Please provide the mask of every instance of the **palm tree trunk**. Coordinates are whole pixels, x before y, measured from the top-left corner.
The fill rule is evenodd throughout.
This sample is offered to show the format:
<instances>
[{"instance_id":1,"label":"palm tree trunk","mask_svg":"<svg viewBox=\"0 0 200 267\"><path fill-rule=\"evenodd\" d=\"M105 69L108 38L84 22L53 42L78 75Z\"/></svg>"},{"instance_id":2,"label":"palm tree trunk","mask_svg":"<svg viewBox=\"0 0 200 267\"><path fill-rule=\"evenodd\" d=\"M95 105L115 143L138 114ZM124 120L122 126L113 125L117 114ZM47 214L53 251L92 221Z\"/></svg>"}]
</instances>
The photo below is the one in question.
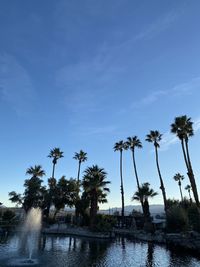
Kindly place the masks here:
<instances>
[{"instance_id":1,"label":"palm tree trunk","mask_svg":"<svg viewBox=\"0 0 200 267\"><path fill-rule=\"evenodd\" d=\"M188 162L188 168L189 166L188 173L188 174L190 181L193 193L196 204L200 209L200 206L198 194L197 188L194 175L190 159L189 152L188 144L188 140L185 140L186 150Z\"/></svg>"},{"instance_id":2,"label":"palm tree trunk","mask_svg":"<svg viewBox=\"0 0 200 267\"><path fill-rule=\"evenodd\" d=\"M52 178L54 178L55 168L55 163L53 163Z\"/></svg>"},{"instance_id":3,"label":"palm tree trunk","mask_svg":"<svg viewBox=\"0 0 200 267\"><path fill-rule=\"evenodd\" d=\"M95 224L95 219L97 214L98 204L96 192L95 192L93 196L92 197L91 201L90 216L90 224L91 228L93 228Z\"/></svg>"},{"instance_id":4,"label":"palm tree trunk","mask_svg":"<svg viewBox=\"0 0 200 267\"><path fill-rule=\"evenodd\" d=\"M136 180L138 189L138 193L140 191L140 187L138 175L136 165L135 156L134 149L132 149L132 156L134 169ZM140 198L141 205L142 207L143 213L144 215L144 204L142 198Z\"/></svg>"},{"instance_id":5,"label":"palm tree trunk","mask_svg":"<svg viewBox=\"0 0 200 267\"><path fill-rule=\"evenodd\" d=\"M79 184L80 170L81 165L81 161L79 161L78 169L78 173L77 178L78 184Z\"/></svg>"},{"instance_id":6,"label":"palm tree trunk","mask_svg":"<svg viewBox=\"0 0 200 267\"><path fill-rule=\"evenodd\" d=\"M181 139L181 144L183 153L186 166L188 171L189 171L189 168L188 161L186 153L183 139Z\"/></svg>"},{"instance_id":7,"label":"palm tree trunk","mask_svg":"<svg viewBox=\"0 0 200 267\"><path fill-rule=\"evenodd\" d=\"M192 200L190 190L188 190L190 201L192 204Z\"/></svg>"},{"instance_id":8,"label":"palm tree trunk","mask_svg":"<svg viewBox=\"0 0 200 267\"><path fill-rule=\"evenodd\" d=\"M122 205L121 215L122 217L122 224L124 224L124 193L123 182L122 167L122 150L120 150L120 170L121 184L121 191Z\"/></svg>"},{"instance_id":9,"label":"palm tree trunk","mask_svg":"<svg viewBox=\"0 0 200 267\"><path fill-rule=\"evenodd\" d=\"M179 181L179 186L181 198L182 203L183 201L183 196L181 187L181 183Z\"/></svg>"},{"instance_id":10,"label":"palm tree trunk","mask_svg":"<svg viewBox=\"0 0 200 267\"><path fill-rule=\"evenodd\" d=\"M159 165L158 159L158 155L157 146L155 146L156 159L156 163L159 177L160 181L160 188L162 192L164 204L165 213L167 210L167 201L165 189L163 181L160 170Z\"/></svg>"}]
</instances>

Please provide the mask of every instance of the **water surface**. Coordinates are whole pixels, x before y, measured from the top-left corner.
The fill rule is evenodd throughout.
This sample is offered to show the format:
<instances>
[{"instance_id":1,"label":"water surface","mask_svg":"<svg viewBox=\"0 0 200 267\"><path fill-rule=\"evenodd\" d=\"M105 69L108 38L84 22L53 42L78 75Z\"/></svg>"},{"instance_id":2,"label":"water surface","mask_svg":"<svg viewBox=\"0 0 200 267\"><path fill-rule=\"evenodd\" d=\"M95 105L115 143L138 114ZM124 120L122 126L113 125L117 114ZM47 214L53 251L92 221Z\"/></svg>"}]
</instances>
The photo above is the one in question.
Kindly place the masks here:
<instances>
[{"instance_id":1,"label":"water surface","mask_svg":"<svg viewBox=\"0 0 200 267\"><path fill-rule=\"evenodd\" d=\"M151 243L136 242L133 240L121 237L111 241L107 241L73 237L46 236L42 236L38 244L39 251L33 253L33 258L37 259L38 263L36 266L61 267L86 267L90 266L97 267L157 267L155 266L164 267L200 267L200 258L178 251L167 249L165 246L155 245ZM20 238L16 236L9 237L11 238L1 240L0 249L0 267L13 266L20 266L19 261L28 257L28 252L24 249L19 250Z\"/></svg>"}]
</instances>

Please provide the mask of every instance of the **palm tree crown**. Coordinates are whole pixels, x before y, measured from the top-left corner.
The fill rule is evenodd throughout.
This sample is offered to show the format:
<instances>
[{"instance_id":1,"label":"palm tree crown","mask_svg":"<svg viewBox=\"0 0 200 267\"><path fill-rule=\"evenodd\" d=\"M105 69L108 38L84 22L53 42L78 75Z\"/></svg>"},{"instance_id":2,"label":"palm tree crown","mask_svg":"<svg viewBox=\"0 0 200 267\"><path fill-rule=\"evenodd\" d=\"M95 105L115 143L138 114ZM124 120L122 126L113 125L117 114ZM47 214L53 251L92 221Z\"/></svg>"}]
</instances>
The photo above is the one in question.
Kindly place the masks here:
<instances>
[{"instance_id":1,"label":"palm tree crown","mask_svg":"<svg viewBox=\"0 0 200 267\"><path fill-rule=\"evenodd\" d=\"M99 168L98 165L93 165L92 167L88 167L85 171L84 173L83 182L82 182L85 192L89 193L90 194L95 191L96 192L101 191L101 192L105 191L109 192L110 191L109 188L105 187L111 182L109 181L105 181L106 177L107 179L107 174L104 170L103 168Z\"/></svg>"},{"instance_id":2,"label":"palm tree crown","mask_svg":"<svg viewBox=\"0 0 200 267\"><path fill-rule=\"evenodd\" d=\"M159 194L156 192L151 188L150 189L150 185L147 181L146 183L144 183L141 185L139 190L135 192L132 198L132 200L135 200L140 201L140 199L143 199L143 202L145 199L152 198L157 195Z\"/></svg>"},{"instance_id":3,"label":"palm tree crown","mask_svg":"<svg viewBox=\"0 0 200 267\"><path fill-rule=\"evenodd\" d=\"M122 153L123 150L127 150L128 148L127 144L125 144L127 143L122 140L120 140L120 141L115 143L114 147L114 151L121 151Z\"/></svg>"},{"instance_id":4,"label":"palm tree crown","mask_svg":"<svg viewBox=\"0 0 200 267\"><path fill-rule=\"evenodd\" d=\"M171 132L176 134L177 136L180 140L184 139L188 139L190 137L194 135L193 128L193 121L192 123L191 118L188 118L185 114L184 116L176 117L174 121L175 122L171 124Z\"/></svg>"},{"instance_id":5,"label":"palm tree crown","mask_svg":"<svg viewBox=\"0 0 200 267\"><path fill-rule=\"evenodd\" d=\"M48 156L49 158L53 158L53 164L56 164L58 159L62 158L63 156L64 158L63 153L65 152L60 151L60 148L55 148L51 150L50 151L50 152Z\"/></svg>"},{"instance_id":6,"label":"palm tree crown","mask_svg":"<svg viewBox=\"0 0 200 267\"><path fill-rule=\"evenodd\" d=\"M45 171L43 170L41 165L35 165L33 168L32 166L30 167L26 170L26 174L31 175L33 177L41 177L45 175Z\"/></svg>"},{"instance_id":7,"label":"palm tree crown","mask_svg":"<svg viewBox=\"0 0 200 267\"><path fill-rule=\"evenodd\" d=\"M72 157L80 162L85 162L87 159L87 153L82 150L81 149L79 153L75 152L75 155L76 156Z\"/></svg>"},{"instance_id":8,"label":"palm tree crown","mask_svg":"<svg viewBox=\"0 0 200 267\"><path fill-rule=\"evenodd\" d=\"M185 177L183 176L185 175L182 175L179 173L178 173L174 175L173 179L174 179L176 182L177 180L180 185L182 179L183 181Z\"/></svg>"},{"instance_id":9,"label":"palm tree crown","mask_svg":"<svg viewBox=\"0 0 200 267\"><path fill-rule=\"evenodd\" d=\"M162 138L162 134L158 133L160 132L156 130L154 131L151 130L150 132L151 133L146 135L146 139L145 140L149 142L152 142L153 143L155 147L160 147L159 142L160 142Z\"/></svg>"},{"instance_id":10,"label":"palm tree crown","mask_svg":"<svg viewBox=\"0 0 200 267\"><path fill-rule=\"evenodd\" d=\"M135 147L140 148L142 148L142 144L141 141L136 137L138 136L134 136L132 137L128 137L127 140L126 144L128 145L126 146L132 150L136 149L135 148Z\"/></svg>"}]
</instances>

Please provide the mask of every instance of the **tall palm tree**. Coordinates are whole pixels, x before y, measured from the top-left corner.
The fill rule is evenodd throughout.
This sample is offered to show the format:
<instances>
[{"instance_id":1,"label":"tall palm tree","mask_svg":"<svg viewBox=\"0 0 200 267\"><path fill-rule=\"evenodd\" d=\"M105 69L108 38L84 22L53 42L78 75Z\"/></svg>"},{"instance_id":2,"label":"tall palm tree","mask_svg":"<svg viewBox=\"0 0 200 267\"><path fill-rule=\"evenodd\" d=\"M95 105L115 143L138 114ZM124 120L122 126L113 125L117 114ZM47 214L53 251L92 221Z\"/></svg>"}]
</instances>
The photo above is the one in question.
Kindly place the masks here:
<instances>
[{"instance_id":1,"label":"tall palm tree","mask_svg":"<svg viewBox=\"0 0 200 267\"><path fill-rule=\"evenodd\" d=\"M140 189L140 185L137 171L135 157L135 148L142 148L142 144L140 140L136 137L138 136L133 136L135 137L128 137L126 142L127 146L131 151L132 153L132 157L134 169L136 181L138 190ZM141 198L141 202L140 200L142 207L144 213L143 205L143 202Z\"/></svg>"},{"instance_id":2,"label":"tall palm tree","mask_svg":"<svg viewBox=\"0 0 200 267\"><path fill-rule=\"evenodd\" d=\"M135 137L128 137L127 139L127 143L126 141L127 147L131 150L132 154L132 157L134 169L136 180L137 186L139 191L140 183L139 185L139 180L136 166L135 155L135 148L142 148L142 144L140 140L136 137L138 136L133 136Z\"/></svg>"},{"instance_id":3,"label":"tall palm tree","mask_svg":"<svg viewBox=\"0 0 200 267\"><path fill-rule=\"evenodd\" d=\"M162 192L164 204L165 211L167 211L167 199L164 184L161 173L159 165L158 156L158 148L160 147L159 142L160 142L162 138L162 134L158 133L160 132L156 130L154 131L151 130L150 132L151 133L146 135L146 141L153 143L155 148L156 161L157 169L160 181L160 188Z\"/></svg>"},{"instance_id":4,"label":"tall palm tree","mask_svg":"<svg viewBox=\"0 0 200 267\"><path fill-rule=\"evenodd\" d=\"M193 193L195 201L198 207L200 207L200 205L197 188L195 179L191 162L189 152L188 141L189 143L189 138L193 136L194 135L193 128L193 123L191 120L191 118L188 118L185 114L184 116L180 116L175 118L174 123L171 124L171 132L177 135L178 138L180 139L183 153L185 164L186 164L187 172L189 178Z\"/></svg>"},{"instance_id":5,"label":"tall palm tree","mask_svg":"<svg viewBox=\"0 0 200 267\"><path fill-rule=\"evenodd\" d=\"M111 181L106 181L107 175L107 174L103 168L100 168L96 165L91 166L93 167L89 167L85 170L82 183L84 190L84 192L88 195L90 202L90 226L93 227L94 225L97 212L98 208L98 203L103 203L107 202L107 201L106 197L108 192L110 192L109 188L107 186L110 182Z\"/></svg>"},{"instance_id":6,"label":"tall palm tree","mask_svg":"<svg viewBox=\"0 0 200 267\"><path fill-rule=\"evenodd\" d=\"M185 190L187 190L189 195L190 202L192 202L192 201L191 192L190 194L191 190L191 186L190 185L186 185Z\"/></svg>"},{"instance_id":7,"label":"tall palm tree","mask_svg":"<svg viewBox=\"0 0 200 267\"><path fill-rule=\"evenodd\" d=\"M141 198L144 204L144 216L146 220L149 220L150 216L149 205L148 199L151 198L152 198L159 194L156 192L151 188L149 183L143 183L139 188L134 194L132 198L132 201L136 200L137 201L141 201Z\"/></svg>"},{"instance_id":8,"label":"tall palm tree","mask_svg":"<svg viewBox=\"0 0 200 267\"><path fill-rule=\"evenodd\" d=\"M81 163L86 161L87 159L87 153L81 150L80 151L79 153L75 152L75 156L73 158L77 160L78 160L78 169L77 180L79 184L80 171L81 165Z\"/></svg>"},{"instance_id":9,"label":"tall palm tree","mask_svg":"<svg viewBox=\"0 0 200 267\"><path fill-rule=\"evenodd\" d=\"M185 176L184 178L184 175L182 175L179 173L178 173L174 175L173 179L178 182L178 184L180 191L181 199L183 202L183 197L181 185L181 181L184 180Z\"/></svg>"},{"instance_id":10,"label":"tall palm tree","mask_svg":"<svg viewBox=\"0 0 200 267\"><path fill-rule=\"evenodd\" d=\"M65 153L59 150L61 149L57 148L53 148L55 149L50 150L50 152L48 156L48 157L53 159L52 161L53 165L52 176L53 179L54 177L55 170L55 166L57 163L58 159L62 158L63 156L64 158L63 153Z\"/></svg>"},{"instance_id":11,"label":"tall palm tree","mask_svg":"<svg viewBox=\"0 0 200 267\"><path fill-rule=\"evenodd\" d=\"M122 165L122 154L123 150L126 150L128 148L126 143L125 142L121 140L121 141L115 143L114 147L114 151L119 151L120 153L120 170L121 186L121 192L122 208L121 212L122 220L122 224L124 221L124 193L123 180Z\"/></svg>"}]
</instances>

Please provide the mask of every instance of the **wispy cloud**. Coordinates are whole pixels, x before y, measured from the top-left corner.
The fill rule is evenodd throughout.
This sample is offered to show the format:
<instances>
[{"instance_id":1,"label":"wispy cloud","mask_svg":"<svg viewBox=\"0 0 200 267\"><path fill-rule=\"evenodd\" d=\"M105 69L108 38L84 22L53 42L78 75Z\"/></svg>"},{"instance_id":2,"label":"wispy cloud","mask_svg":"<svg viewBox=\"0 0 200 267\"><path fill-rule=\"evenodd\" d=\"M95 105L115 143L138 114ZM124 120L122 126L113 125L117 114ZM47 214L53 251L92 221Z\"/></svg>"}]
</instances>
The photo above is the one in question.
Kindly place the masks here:
<instances>
[{"instance_id":1,"label":"wispy cloud","mask_svg":"<svg viewBox=\"0 0 200 267\"><path fill-rule=\"evenodd\" d=\"M144 97L138 101L131 104L131 107L132 109L137 108L143 108L143 107L151 104L159 100L164 97L179 97L192 94L193 91L199 88L200 88L200 77L197 77L193 79L192 80L185 83L182 83L173 87L173 88L166 90L162 90L154 91Z\"/></svg>"},{"instance_id":2,"label":"wispy cloud","mask_svg":"<svg viewBox=\"0 0 200 267\"><path fill-rule=\"evenodd\" d=\"M169 132L165 132L167 133L163 134L163 138L161 142L161 149L159 150L164 151L165 151L169 149L171 146L172 145L177 144L175 143L179 142L178 136L177 138L174 134L173 134ZM198 118L192 121L195 123L193 125L194 133L197 133L200 129L200 118Z\"/></svg>"},{"instance_id":3,"label":"wispy cloud","mask_svg":"<svg viewBox=\"0 0 200 267\"><path fill-rule=\"evenodd\" d=\"M29 109L34 95L34 91L31 79L27 71L17 61L13 56L6 54L0 56L0 100L1 102L9 104L10 108L19 114L23 113Z\"/></svg>"},{"instance_id":4,"label":"wispy cloud","mask_svg":"<svg viewBox=\"0 0 200 267\"><path fill-rule=\"evenodd\" d=\"M139 33L133 38L133 41L136 41L144 39L148 39L153 37L159 34L169 28L179 17L182 13L182 10L173 10L171 11L163 16L162 16L149 25Z\"/></svg>"},{"instance_id":5,"label":"wispy cloud","mask_svg":"<svg viewBox=\"0 0 200 267\"><path fill-rule=\"evenodd\" d=\"M116 131L118 129L114 126L110 125L109 126L99 127L91 127L82 129L81 132L82 135L95 135L110 134Z\"/></svg>"}]
</instances>

